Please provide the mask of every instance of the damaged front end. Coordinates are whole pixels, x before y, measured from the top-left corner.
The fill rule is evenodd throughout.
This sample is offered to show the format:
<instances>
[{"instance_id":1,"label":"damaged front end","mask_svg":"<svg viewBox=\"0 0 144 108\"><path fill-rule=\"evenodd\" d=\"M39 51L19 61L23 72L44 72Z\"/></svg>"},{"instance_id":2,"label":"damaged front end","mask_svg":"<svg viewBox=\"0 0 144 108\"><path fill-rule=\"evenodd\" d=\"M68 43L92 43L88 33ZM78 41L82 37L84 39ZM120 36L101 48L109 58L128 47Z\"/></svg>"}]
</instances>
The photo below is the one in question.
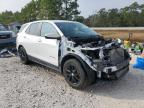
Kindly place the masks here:
<instances>
[{"instance_id":1,"label":"damaged front end","mask_svg":"<svg viewBox=\"0 0 144 108\"><path fill-rule=\"evenodd\" d=\"M97 76L97 77L102 78L102 77L111 79L115 79L120 77L129 71L129 63L130 57L127 51L123 48L121 44L120 44L116 41L100 39L99 41L93 39L89 40L83 40L85 41L78 39L80 40L74 39L76 40L70 40L64 37L63 38L61 44L61 61L66 55L70 54L74 54L79 56L90 68L91 69L96 72Z\"/></svg>"}]
</instances>

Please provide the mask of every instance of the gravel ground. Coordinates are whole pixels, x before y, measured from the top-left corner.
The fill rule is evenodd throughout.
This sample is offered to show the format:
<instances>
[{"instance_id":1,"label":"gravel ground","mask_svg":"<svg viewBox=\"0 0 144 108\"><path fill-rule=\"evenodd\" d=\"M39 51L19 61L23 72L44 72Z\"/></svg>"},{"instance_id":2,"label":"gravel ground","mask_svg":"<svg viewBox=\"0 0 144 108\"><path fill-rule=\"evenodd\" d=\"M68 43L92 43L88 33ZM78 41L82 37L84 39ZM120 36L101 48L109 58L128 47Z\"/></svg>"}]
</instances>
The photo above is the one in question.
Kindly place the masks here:
<instances>
[{"instance_id":1,"label":"gravel ground","mask_svg":"<svg viewBox=\"0 0 144 108\"><path fill-rule=\"evenodd\" d=\"M144 108L144 71L136 70L135 70L131 68L129 73L118 81L114 81L98 80L97 83L89 87L88 87L84 90L79 91L72 88L66 83L63 77L59 73L37 64L24 65L20 63L19 59L15 57L11 57L13 58L1 58L0 61L0 108Z\"/></svg>"}]
</instances>

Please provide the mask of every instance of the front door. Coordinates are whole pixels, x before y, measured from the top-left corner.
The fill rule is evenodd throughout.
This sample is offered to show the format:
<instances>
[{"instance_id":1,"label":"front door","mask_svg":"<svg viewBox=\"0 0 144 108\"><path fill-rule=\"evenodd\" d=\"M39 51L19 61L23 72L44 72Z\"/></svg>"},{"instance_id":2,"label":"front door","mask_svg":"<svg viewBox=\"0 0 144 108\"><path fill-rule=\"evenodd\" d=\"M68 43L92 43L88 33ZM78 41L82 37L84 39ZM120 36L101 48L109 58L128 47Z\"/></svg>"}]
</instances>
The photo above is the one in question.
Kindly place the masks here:
<instances>
[{"instance_id":1,"label":"front door","mask_svg":"<svg viewBox=\"0 0 144 108\"><path fill-rule=\"evenodd\" d=\"M58 34L58 33L54 26L51 24L47 22L44 22L43 24L42 22L41 35L38 40L37 49L37 53L39 56L40 60L42 60L56 66L58 66L58 58L59 44L59 40L55 39L46 39L45 36L47 35L51 35L55 36L52 34Z\"/></svg>"}]
</instances>

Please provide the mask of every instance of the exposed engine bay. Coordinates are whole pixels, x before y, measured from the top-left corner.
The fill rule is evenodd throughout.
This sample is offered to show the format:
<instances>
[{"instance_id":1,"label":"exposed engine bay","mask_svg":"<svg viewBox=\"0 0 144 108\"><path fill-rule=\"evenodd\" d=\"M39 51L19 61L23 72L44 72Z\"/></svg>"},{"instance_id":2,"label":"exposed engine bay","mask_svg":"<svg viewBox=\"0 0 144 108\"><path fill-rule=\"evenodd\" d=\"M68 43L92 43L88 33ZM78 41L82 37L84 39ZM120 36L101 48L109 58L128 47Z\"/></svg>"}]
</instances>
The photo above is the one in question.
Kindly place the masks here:
<instances>
[{"instance_id":1,"label":"exposed engine bay","mask_svg":"<svg viewBox=\"0 0 144 108\"><path fill-rule=\"evenodd\" d=\"M129 66L129 62L130 58L129 54L123 47L121 43L118 43L118 41L109 39L108 40L102 39L104 38L94 39L77 39L69 40L66 38L62 41L64 41L62 45L66 45L66 47L60 47L62 48L66 48L62 55L66 55L66 53L73 53L81 57L89 66L92 69L98 73L98 77L101 77L102 75L102 73L106 73L106 74L118 71L119 70Z\"/></svg>"},{"instance_id":2,"label":"exposed engine bay","mask_svg":"<svg viewBox=\"0 0 144 108\"><path fill-rule=\"evenodd\" d=\"M101 44L94 45L94 43L90 43L86 44L83 45L81 50L83 54L86 54L88 58L90 58L92 60L101 59L104 63L104 64L108 66L115 65L119 64L120 63L129 58L129 55L125 49L121 47L121 44L116 43L118 42L111 41L111 42L104 44L101 45Z\"/></svg>"}]
</instances>

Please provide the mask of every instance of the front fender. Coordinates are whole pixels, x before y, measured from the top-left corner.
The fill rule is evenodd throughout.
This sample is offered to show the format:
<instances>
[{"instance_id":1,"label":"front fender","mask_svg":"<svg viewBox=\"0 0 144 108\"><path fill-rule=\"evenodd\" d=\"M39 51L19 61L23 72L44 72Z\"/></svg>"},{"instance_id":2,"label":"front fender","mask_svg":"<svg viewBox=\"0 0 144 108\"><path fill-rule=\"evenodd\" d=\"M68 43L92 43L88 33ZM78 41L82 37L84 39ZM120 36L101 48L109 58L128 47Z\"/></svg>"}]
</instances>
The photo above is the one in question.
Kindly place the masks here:
<instances>
[{"instance_id":1,"label":"front fender","mask_svg":"<svg viewBox=\"0 0 144 108\"><path fill-rule=\"evenodd\" d=\"M78 55L74 54L68 54L64 56L61 61L61 71L63 74L63 66L65 62L69 59L75 59L79 61L86 74L86 76L87 76L90 83L96 82L95 81L97 76L97 72L91 69L89 65Z\"/></svg>"}]
</instances>

